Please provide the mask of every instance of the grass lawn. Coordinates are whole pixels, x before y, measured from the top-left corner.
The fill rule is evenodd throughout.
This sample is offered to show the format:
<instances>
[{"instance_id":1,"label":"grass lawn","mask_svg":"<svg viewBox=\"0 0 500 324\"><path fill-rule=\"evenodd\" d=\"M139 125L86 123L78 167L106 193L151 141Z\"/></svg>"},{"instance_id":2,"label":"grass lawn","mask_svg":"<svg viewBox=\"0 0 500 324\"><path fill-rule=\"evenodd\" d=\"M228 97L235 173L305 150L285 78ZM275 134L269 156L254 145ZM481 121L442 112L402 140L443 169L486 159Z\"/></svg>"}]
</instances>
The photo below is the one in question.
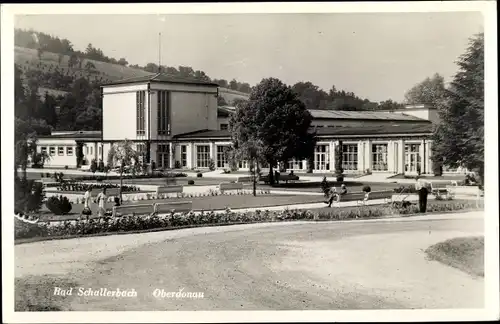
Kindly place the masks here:
<instances>
[{"instance_id":1,"label":"grass lawn","mask_svg":"<svg viewBox=\"0 0 500 324\"><path fill-rule=\"evenodd\" d=\"M257 188L274 190L297 191L316 192L321 193L321 183L319 180L318 182L288 183L290 184L281 183L272 187L268 185L259 184ZM369 185L372 191L392 190L395 188L399 188L402 184L386 183L369 183L365 184L361 182L351 181L353 182L348 181L342 183L346 184L346 185L349 192L360 192L365 185ZM339 188L341 185L341 183L335 182L329 182L330 186Z\"/></svg>"},{"instance_id":2,"label":"grass lawn","mask_svg":"<svg viewBox=\"0 0 500 324\"><path fill-rule=\"evenodd\" d=\"M244 208L261 207L264 209L271 206L306 203L315 203L324 201L323 196L288 195L258 195L256 197L249 195L217 196L212 196L192 198L172 198L159 200L137 201L128 202L126 200L123 205L128 205L132 204L136 205L141 204L151 205L158 202L193 201L193 210L219 210L228 207L232 209ZM84 205L73 205L71 214L58 216L54 215L44 206L41 212L41 220L61 220L73 218L81 213ZM97 204L92 204L91 208L94 215L97 215ZM107 209L112 209L114 203L107 203Z\"/></svg>"},{"instance_id":3,"label":"grass lawn","mask_svg":"<svg viewBox=\"0 0 500 324\"><path fill-rule=\"evenodd\" d=\"M203 178L181 177L177 177L175 178L171 178L168 180L175 180L175 184L180 185L187 186L188 180L194 180L194 185L218 185L222 182L228 182L228 179L219 179ZM154 185L163 186L167 185L167 178L153 178L151 179L124 179L123 182L124 184L133 185ZM119 184L121 180L117 179L111 180L104 180L102 182ZM93 182L89 180L85 182ZM169 185L173 185L173 181Z\"/></svg>"},{"instance_id":4,"label":"grass lawn","mask_svg":"<svg viewBox=\"0 0 500 324\"><path fill-rule=\"evenodd\" d=\"M461 270L474 276L484 277L484 237L463 237L451 239L443 242L438 243L430 247L425 251L429 259L438 261L449 266L451 266Z\"/></svg>"}]
</instances>

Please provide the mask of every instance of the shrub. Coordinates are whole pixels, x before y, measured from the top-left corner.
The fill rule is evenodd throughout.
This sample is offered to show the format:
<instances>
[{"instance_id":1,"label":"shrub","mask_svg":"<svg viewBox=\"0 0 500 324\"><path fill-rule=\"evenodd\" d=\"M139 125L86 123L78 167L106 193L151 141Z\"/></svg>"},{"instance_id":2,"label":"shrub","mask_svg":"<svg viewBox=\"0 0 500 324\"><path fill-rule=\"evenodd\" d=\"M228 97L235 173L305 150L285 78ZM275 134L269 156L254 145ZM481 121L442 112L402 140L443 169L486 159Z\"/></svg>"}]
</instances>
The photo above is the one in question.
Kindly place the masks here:
<instances>
[{"instance_id":1,"label":"shrub","mask_svg":"<svg viewBox=\"0 0 500 324\"><path fill-rule=\"evenodd\" d=\"M55 196L52 196L47 200L46 205L49 210L56 215L62 215L66 214L70 212L72 208L72 206L67 197L63 196L59 196L59 198Z\"/></svg>"},{"instance_id":2,"label":"shrub","mask_svg":"<svg viewBox=\"0 0 500 324\"><path fill-rule=\"evenodd\" d=\"M325 196L325 198L328 194L330 190L330 186L327 180L326 176L324 176L322 181L321 184L321 189Z\"/></svg>"},{"instance_id":3,"label":"shrub","mask_svg":"<svg viewBox=\"0 0 500 324\"><path fill-rule=\"evenodd\" d=\"M45 173L46 178L50 178L51 176L51 174L47 172L46 175Z\"/></svg>"},{"instance_id":4,"label":"shrub","mask_svg":"<svg viewBox=\"0 0 500 324\"><path fill-rule=\"evenodd\" d=\"M38 212L42 206L42 203L45 197L42 183L31 180L16 177L14 187L15 194L14 198L15 203L14 210L16 214L25 213Z\"/></svg>"},{"instance_id":5,"label":"shrub","mask_svg":"<svg viewBox=\"0 0 500 324\"><path fill-rule=\"evenodd\" d=\"M231 170L224 169L223 172L225 174L230 174L231 172Z\"/></svg>"},{"instance_id":6,"label":"shrub","mask_svg":"<svg viewBox=\"0 0 500 324\"><path fill-rule=\"evenodd\" d=\"M338 182L343 182L344 180L344 176L342 175L337 175L336 180Z\"/></svg>"},{"instance_id":7,"label":"shrub","mask_svg":"<svg viewBox=\"0 0 500 324\"><path fill-rule=\"evenodd\" d=\"M194 183L194 180L190 179L189 181L188 179L188 185L194 185L195 181Z\"/></svg>"},{"instance_id":8,"label":"shrub","mask_svg":"<svg viewBox=\"0 0 500 324\"><path fill-rule=\"evenodd\" d=\"M367 193L371 192L371 187L367 185L363 187L362 191Z\"/></svg>"},{"instance_id":9,"label":"shrub","mask_svg":"<svg viewBox=\"0 0 500 324\"><path fill-rule=\"evenodd\" d=\"M64 169L68 170L68 165L66 165L65 164Z\"/></svg>"},{"instance_id":10,"label":"shrub","mask_svg":"<svg viewBox=\"0 0 500 324\"><path fill-rule=\"evenodd\" d=\"M213 159L210 159L209 162L209 169L210 171L214 171L215 169L215 163Z\"/></svg>"},{"instance_id":11,"label":"shrub","mask_svg":"<svg viewBox=\"0 0 500 324\"><path fill-rule=\"evenodd\" d=\"M434 176L442 176L443 171L442 168L442 163L433 161L432 166Z\"/></svg>"},{"instance_id":12,"label":"shrub","mask_svg":"<svg viewBox=\"0 0 500 324\"><path fill-rule=\"evenodd\" d=\"M180 161L175 161L175 169L181 169L181 165Z\"/></svg>"},{"instance_id":13,"label":"shrub","mask_svg":"<svg viewBox=\"0 0 500 324\"><path fill-rule=\"evenodd\" d=\"M200 178L204 175L200 172L198 172L197 175L198 178Z\"/></svg>"},{"instance_id":14,"label":"shrub","mask_svg":"<svg viewBox=\"0 0 500 324\"><path fill-rule=\"evenodd\" d=\"M101 160L100 159L98 165L97 170L100 172L104 172L105 169L104 162Z\"/></svg>"}]
</instances>

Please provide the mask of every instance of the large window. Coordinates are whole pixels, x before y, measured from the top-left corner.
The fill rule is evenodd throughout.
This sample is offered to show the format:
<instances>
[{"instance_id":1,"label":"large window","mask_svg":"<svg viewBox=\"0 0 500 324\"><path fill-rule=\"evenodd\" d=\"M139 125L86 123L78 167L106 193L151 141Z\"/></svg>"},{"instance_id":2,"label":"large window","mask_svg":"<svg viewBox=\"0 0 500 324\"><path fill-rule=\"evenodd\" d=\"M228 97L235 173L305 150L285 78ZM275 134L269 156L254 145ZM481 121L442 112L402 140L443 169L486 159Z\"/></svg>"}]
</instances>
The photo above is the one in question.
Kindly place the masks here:
<instances>
[{"instance_id":1,"label":"large window","mask_svg":"<svg viewBox=\"0 0 500 324\"><path fill-rule=\"evenodd\" d=\"M185 145L181 145L181 165L182 167L186 167L187 165L187 146Z\"/></svg>"},{"instance_id":2,"label":"large window","mask_svg":"<svg viewBox=\"0 0 500 324\"><path fill-rule=\"evenodd\" d=\"M408 172L416 172L421 171L420 168L420 144L406 144L405 147L405 171Z\"/></svg>"},{"instance_id":3,"label":"large window","mask_svg":"<svg viewBox=\"0 0 500 324\"><path fill-rule=\"evenodd\" d=\"M50 146L49 149L49 153L52 157L53 156L55 155L55 151L56 151L54 146Z\"/></svg>"},{"instance_id":4,"label":"large window","mask_svg":"<svg viewBox=\"0 0 500 324\"><path fill-rule=\"evenodd\" d=\"M372 170L375 171L388 171L387 156L388 145L386 144L372 144Z\"/></svg>"},{"instance_id":5,"label":"large window","mask_svg":"<svg viewBox=\"0 0 500 324\"><path fill-rule=\"evenodd\" d=\"M66 147L66 153L68 156L72 156L73 154L73 147Z\"/></svg>"},{"instance_id":6,"label":"large window","mask_svg":"<svg viewBox=\"0 0 500 324\"><path fill-rule=\"evenodd\" d=\"M329 166L329 145L318 145L315 147L314 162L314 166L315 170L328 170Z\"/></svg>"},{"instance_id":7,"label":"large window","mask_svg":"<svg viewBox=\"0 0 500 324\"><path fill-rule=\"evenodd\" d=\"M229 148L229 146L224 146L221 145L217 146L217 168L224 168L225 166L228 162L226 152Z\"/></svg>"},{"instance_id":8,"label":"large window","mask_svg":"<svg viewBox=\"0 0 500 324\"><path fill-rule=\"evenodd\" d=\"M141 162L141 163L145 161L146 149L146 145L143 143L139 143L137 144L136 145L136 150L139 156L139 162Z\"/></svg>"},{"instance_id":9,"label":"large window","mask_svg":"<svg viewBox=\"0 0 500 324\"><path fill-rule=\"evenodd\" d=\"M200 145L196 147L197 149L196 153L197 155L197 167L203 168L207 168L209 167L210 153L210 149L209 145Z\"/></svg>"},{"instance_id":10,"label":"large window","mask_svg":"<svg viewBox=\"0 0 500 324\"><path fill-rule=\"evenodd\" d=\"M169 160L169 155L170 157L169 150L169 144L158 144L157 151L157 164L158 168L168 168L170 163Z\"/></svg>"},{"instance_id":11,"label":"large window","mask_svg":"<svg viewBox=\"0 0 500 324\"><path fill-rule=\"evenodd\" d=\"M47 153L47 147L43 146L45 147L41 147L41 153Z\"/></svg>"},{"instance_id":12,"label":"large window","mask_svg":"<svg viewBox=\"0 0 500 324\"><path fill-rule=\"evenodd\" d=\"M158 91L157 109L158 113L158 135L168 135L170 131L169 118L170 118L169 109L169 91Z\"/></svg>"},{"instance_id":13,"label":"large window","mask_svg":"<svg viewBox=\"0 0 500 324\"><path fill-rule=\"evenodd\" d=\"M139 91L137 92L136 93L136 107L137 111L136 113L137 117L136 124L137 131L137 135L145 135L145 100L146 92L144 91Z\"/></svg>"},{"instance_id":14,"label":"large window","mask_svg":"<svg viewBox=\"0 0 500 324\"><path fill-rule=\"evenodd\" d=\"M346 145L342 145L342 152L343 156L342 167L345 170L358 170L358 145L356 144L344 144Z\"/></svg>"}]
</instances>

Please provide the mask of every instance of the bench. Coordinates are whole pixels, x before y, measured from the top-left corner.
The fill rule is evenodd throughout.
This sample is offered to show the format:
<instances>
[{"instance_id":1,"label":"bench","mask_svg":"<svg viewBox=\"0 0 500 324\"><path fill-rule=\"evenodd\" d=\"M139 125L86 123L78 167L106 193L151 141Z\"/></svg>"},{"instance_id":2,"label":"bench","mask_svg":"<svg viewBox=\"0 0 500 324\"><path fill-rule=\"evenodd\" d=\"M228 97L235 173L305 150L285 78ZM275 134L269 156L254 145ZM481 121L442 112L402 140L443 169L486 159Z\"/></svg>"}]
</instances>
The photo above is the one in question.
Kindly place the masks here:
<instances>
[{"instance_id":1,"label":"bench","mask_svg":"<svg viewBox=\"0 0 500 324\"><path fill-rule=\"evenodd\" d=\"M79 168L83 171L90 171L91 167L90 163L89 165L83 165Z\"/></svg>"},{"instance_id":2,"label":"bench","mask_svg":"<svg viewBox=\"0 0 500 324\"><path fill-rule=\"evenodd\" d=\"M218 187L219 190L223 193L228 190L242 190L243 188L243 183L239 182L240 183L220 183Z\"/></svg>"},{"instance_id":3,"label":"bench","mask_svg":"<svg viewBox=\"0 0 500 324\"><path fill-rule=\"evenodd\" d=\"M444 195L446 199L452 197L452 194L448 188L449 186L450 188L450 182L439 182L437 183L429 182L430 188L430 192L436 196L436 197L440 197ZM451 183L454 187L457 185L456 181L452 181Z\"/></svg>"},{"instance_id":4,"label":"bench","mask_svg":"<svg viewBox=\"0 0 500 324\"><path fill-rule=\"evenodd\" d=\"M168 194L169 193L174 193L178 194L183 192L183 186L160 186L156 188L156 195Z\"/></svg>"},{"instance_id":5,"label":"bench","mask_svg":"<svg viewBox=\"0 0 500 324\"><path fill-rule=\"evenodd\" d=\"M252 181L252 177L250 176L241 176L243 177L238 177L236 182L239 183L247 182L251 182Z\"/></svg>"},{"instance_id":6,"label":"bench","mask_svg":"<svg viewBox=\"0 0 500 324\"><path fill-rule=\"evenodd\" d=\"M279 182L283 181L283 182L287 183L289 182L298 181L299 179L299 177L295 175L280 175L277 180ZM269 182L269 176L267 175L265 176L261 176L259 177L259 181L263 182L266 184L270 183ZM276 179L275 180L276 182Z\"/></svg>"},{"instance_id":7,"label":"bench","mask_svg":"<svg viewBox=\"0 0 500 324\"><path fill-rule=\"evenodd\" d=\"M139 205L127 205L117 206L113 207L112 215L113 217L117 217L125 215L151 215L154 211L154 206L152 205L143 204Z\"/></svg>"},{"instance_id":8,"label":"bench","mask_svg":"<svg viewBox=\"0 0 500 324\"><path fill-rule=\"evenodd\" d=\"M365 193L363 200L361 200L357 201L358 205L366 205L367 201L371 200L384 199L384 203L388 203L392 202L392 199L394 192L389 190L384 190L386 191L378 191Z\"/></svg>"},{"instance_id":9,"label":"bench","mask_svg":"<svg viewBox=\"0 0 500 324\"><path fill-rule=\"evenodd\" d=\"M188 212L192 210L192 201L182 201L180 202L179 202L157 203L153 205L154 209L154 213L158 214L175 213L184 212Z\"/></svg>"},{"instance_id":10,"label":"bench","mask_svg":"<svg viewBox=\"0 0 500 324\"><path fill-rule=\"evenodd\" d=\"M482 190L480 190L478 186L459 186L453 185L447 187L448 191L453 195L456 195L474 197L476 200L476 204L478 207L479 201L480 199L483 194Z\"/></svg>"}]
</instances>

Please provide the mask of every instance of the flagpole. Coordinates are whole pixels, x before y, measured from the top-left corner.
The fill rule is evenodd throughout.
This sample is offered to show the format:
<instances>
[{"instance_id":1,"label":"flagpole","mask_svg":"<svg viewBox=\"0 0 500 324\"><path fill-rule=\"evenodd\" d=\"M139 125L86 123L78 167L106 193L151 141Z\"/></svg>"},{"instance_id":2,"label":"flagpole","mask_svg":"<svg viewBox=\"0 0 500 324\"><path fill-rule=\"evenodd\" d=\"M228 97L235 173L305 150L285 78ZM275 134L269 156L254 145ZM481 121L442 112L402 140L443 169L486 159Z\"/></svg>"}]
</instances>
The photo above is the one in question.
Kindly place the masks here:
<instances>
[{"instance_id":1,"label":"flagpole","mask_svg":"<svg viewBox=\"0 0 500 324\"><path fill-rule=\"evenodd\" d=\"M159 46L158 61L159 61L158 68L158 73L161 73L161 32L159 32Z\"/></svg>"}]
</instances>

